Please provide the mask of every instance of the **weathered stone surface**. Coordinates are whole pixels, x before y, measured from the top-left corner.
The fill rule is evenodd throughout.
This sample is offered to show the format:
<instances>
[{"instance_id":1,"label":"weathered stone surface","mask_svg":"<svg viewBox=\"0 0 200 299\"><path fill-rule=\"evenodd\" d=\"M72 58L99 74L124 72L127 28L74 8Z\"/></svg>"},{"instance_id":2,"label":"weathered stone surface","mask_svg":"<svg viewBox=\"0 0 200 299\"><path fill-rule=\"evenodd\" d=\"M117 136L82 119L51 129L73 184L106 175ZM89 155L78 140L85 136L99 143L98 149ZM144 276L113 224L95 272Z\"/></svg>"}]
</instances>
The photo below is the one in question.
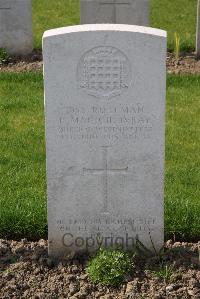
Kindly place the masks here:
<instances>
[{"instance_id":1,"label":"weathered stone surface","mask_svg":"<svg viewBox=\"0 0 200 299\"><path fill-rule=\"evenodd\" d=\"M148 248L152 249L151 237L156 250L163 245L163 178L164 156L165 74L166 42L166 32L151 28L123 25L104 25L100 24L75 26L47 31L44 35L43 42L45 93L46 134L47 166L48 200L49 244L49 254L53 256L66 256L70 253L85 250L91 251L103 246L113 246L122 245L124 249L131 248L137 237Z\"/></svg>"},{"instance_id":2,"label":"weathered stone surface","mask_svg":"<svg viewBox=\"0 0 200 299\"><path fill-rule=\"evenodd\" d=\"M31 0L0 0L0 48L6 48L10 54L19 55L25 55L30 54L33 48L32 25L32 15Z\"/></svg>"},{"instance_id":3,"label":"weathered stone surface","mask_svg":"<svg viewBox=\"0 0 200 299\"><path fill-rule=\"evenodd\" d=\"M80 0L80 20L81 24L109 23L128 24L138 25L143 26L149 26L150 2L149 0Z\"/></svg>"}]
</instances>

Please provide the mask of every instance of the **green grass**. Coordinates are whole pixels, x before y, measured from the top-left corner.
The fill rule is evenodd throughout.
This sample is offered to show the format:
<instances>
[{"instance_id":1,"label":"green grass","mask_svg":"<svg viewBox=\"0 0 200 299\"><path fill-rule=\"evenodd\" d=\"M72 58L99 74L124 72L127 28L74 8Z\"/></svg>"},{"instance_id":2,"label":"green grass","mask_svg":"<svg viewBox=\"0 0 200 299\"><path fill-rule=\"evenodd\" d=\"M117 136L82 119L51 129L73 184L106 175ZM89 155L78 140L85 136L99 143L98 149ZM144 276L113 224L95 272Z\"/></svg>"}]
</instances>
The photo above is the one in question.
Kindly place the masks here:
<instances>
[{"instance_id":1,"label":"green grass","mask_svg":"<svg viewBox=\"0 0 200 299\"><path fill-rule=\"evenodd\" d=\"M160 28L168 31L168 49L174 49L174 34L176 31L180 38L180 44L181 50L186 51L195 49L196 31L196 18L197 4L197 0L151 0L151 26L156 28Z\"/></svg>"},{"instance_id":2,"label":"green grass","mask_svg":"<svg viewBox=\"0 0 200 299\"><path fill-rule=\"evenodd\" d=\"M176 32L180 35L181 47L182 50L194 50L195 48L196 15L197 0L151 0L151 26L167 30L168 32L168 47L170 50L174 49L174 33ZM77 24L79 24L79 0L59 0L55 1L51 0L33 0L33 19L34 41L35 48L41 48L41 39L44 31L49 29Z\"/></svg>"},{"instance_id":3,"label":"green grass","mask_svg":"<svg viewBox=\"0 0 200 299\"><path fill-rule=\"evenodd\" d=\"M170 236L174 233L183 237L193 238L200 237L200 150L200 131L199 127L200 111L200 76L169 76L168 83L167 116L166 139L166 166L165 189L165 216L166 236Z\"/></svg>"},{"instance_id":4,"label":"green grass","mask_svg":"<svg viewBox=\"0 0 200 299\"><path fill-rule=\"evenodd\" d=\"M57 1L51 0L33 0L33 24L34 40L34 44L35 48L42 48L42 36L44 31L49 29L79 24L79 0L55 0Z\"/></svg>"},{"instance_id":5,"label":"green grass","mask_svg":"<svg viewBox=\"0 0 200 299\"><path fill-rule=\"evenodd\" d=\"M0 224L0 237L25 237L32 238L45 237L47 232L46 209L45 153L44 134L43 91L43 82L41 73L24 73L18 74L0 73L0 138L1 142L0 151ZM199 237L200 227L200 141L199 121L200 113L200 76L180 76L170 75L168 78L167 101L166 151L165 201L165 232L166 238L175 235L189 239Z\"/></svg>"},{"instance_id":6,"label":"green grass","mask_svg":"<svg viewBox=\"0 0 200 299\"><path fill-rule=\"evenodd\" d=\"M0 151L0 170L1 174L0 179L0 236L9 237L13 236L17 237L22 236L26 236L29 238L41 237L45 235L46 231L46 198L45 175L45 157L44 134L43 103L43 97L42 74L37 74L0 74L1 85L0 90L0 138L1 142Z\"/></svg>"},{"instance_id":7,"label":"green grass","mask_svg":"<svg viewBox=\"0 0 200 299\"><path fill-rule=\"evenodd\" d=\"M170 282L173 272L173 265L167 266L169 265L159 265L159 266L156 270L152 271L153 276L158 278L159 280L164 281L165 284Z\"/></svg>"}]
</instances>

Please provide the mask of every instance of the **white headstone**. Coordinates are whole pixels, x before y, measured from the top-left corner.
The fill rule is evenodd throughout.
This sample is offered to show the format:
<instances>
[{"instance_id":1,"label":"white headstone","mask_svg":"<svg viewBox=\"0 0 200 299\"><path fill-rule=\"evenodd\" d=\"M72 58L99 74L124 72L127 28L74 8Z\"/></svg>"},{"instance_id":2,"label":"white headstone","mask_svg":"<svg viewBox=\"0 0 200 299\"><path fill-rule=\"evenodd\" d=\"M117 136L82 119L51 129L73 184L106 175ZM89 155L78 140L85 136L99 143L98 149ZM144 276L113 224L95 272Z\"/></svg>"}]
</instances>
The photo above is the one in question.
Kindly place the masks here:
<instances>
[{"instance_id":1,"label":"white headstone","mask_svg":"<svg viewBox=\"0 0 200 299\"><path fill-rule=\"evenodd\" d=\"M149 26L149 0L80 0L80 20L81 24L109 23L128 24L138 25L143 26Z\"/></svg>"},{"instance_id":2,"label":"white headstone","mask_svg":"<svg viewBox=\"0 0 200 299\"><path fill-rule=\"evenodd\" d=\"M198 0L197 11L197 25L196 40L196 53L198 58L200 58L200 0Z\"/></svg>"},{"instance_id":3,"label":"white headstone","mask_svg":"<svg viewBox=\"0 0 200 299\"><path fill-rule=\"evenodd\" d=\"M78 252L84 250L92 251L102 246L109 246L114 247L121 243L124 249L131 248L137 237L149 248L153 248L151 238L156 249L160 248L163 244L163 191L165 100L165 84L166 32L151 28L123 25L109 25L97 24L74 26L47 31L44 35L43 42L45 94L48 206L49 254L53 256L64 256L70 252Z\"/></svg>"},{"instance_id":4,"label":"white headstone","mask_svg":"<svg viewBox=\"0 0 200 299\"><path fill-rule=\"evenodd\" d=\"M31 0L0 0L0 48L6 48L10 54L19 55L24 55L28 54L32 51L33 47L32 26L32 15Z\"/></svg>"}]
</instances>

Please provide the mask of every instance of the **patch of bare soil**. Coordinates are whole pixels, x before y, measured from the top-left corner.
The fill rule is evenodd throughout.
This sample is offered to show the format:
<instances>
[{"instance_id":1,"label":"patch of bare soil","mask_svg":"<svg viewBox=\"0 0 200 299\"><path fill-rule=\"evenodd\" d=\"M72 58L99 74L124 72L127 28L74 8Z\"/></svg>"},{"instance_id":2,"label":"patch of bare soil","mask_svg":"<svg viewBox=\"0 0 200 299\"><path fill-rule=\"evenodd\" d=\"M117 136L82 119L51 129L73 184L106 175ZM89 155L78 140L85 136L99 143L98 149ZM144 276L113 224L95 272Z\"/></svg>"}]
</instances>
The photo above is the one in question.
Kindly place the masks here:
<instances>
[{"instance_id":1,"label":"patch of bare soil","mask_svg":"<svg viewBox=\"0 0 200 299\"><path fill-rule=\"evenodd\" d=\"M123 284L116 288L106 287L99 284L93 284L85 272L85 267L87 263L87 257L81 257L68 261L56 261L47 256L47 241L43 240L36 242L28 242L25 238L19 242L0 239L0 298L8 299L13 298L19 298L50 299L61 298L82 299L86 298L115 299L139 299L143 298L147 299L178 298L182 299L189 298L200 298L200 264L198 255L198 251L200 247L200 241L197 243L184 243L168 241L165 245L165 251L160 257L144 258L139 258L135 259L135 268L133 274L128 276Z\"/></svg>"},{"instance_id":2,"label":"patch of bare soil","mask_svg":"<svg viewBox=\"0 0 200 299\"><path fill-rule=\"evenodd\" d=\"M8 64L0 64L0 72L15 72L15 73L31 71L35 72L36 71L41 71L43 66L42 59L42 52L39 50L35 50L29 55L25 57L12 57L9 62Z\"/></svg>"},{"instance_id":3,"label":"patch of bare soil","mask_svg":"<svg viewBox=\"0 0 200 299\"><path fill-rule=\"evenodd\" d=\"M43 66L42 61L31 62L21 61L20 62L12 63L10 63L6 65L0 65L0 72L11 72L15 73L26 72L34 72L41 71Z\"/></svg>"},{"instance_id":4,"label":"patch of bare soil","mask_svg":"<svg viewBox=\"0 0 200 299\"><path fill-rule=\"evenodd\" d=\"M176 59L174 55L170 53L168 53L167 60L167 69L168 73L179 74L200 74L200 60L197 60L195 54L193 53L183 55L178 58L180 59Z\"/></svg>"},{"instance_id":5,"label":"patch of bare soil","mask_svg":"<svg viewBox=\"0 0 200 299\"><path fill-rule=\"evenodd\" d=\"M178 58L180 59L175 59L174 55L172 53L168 53L166 62L167 64L167 69L168 73L179 74L200 74L200 60L196 60L195 53L189 53L183 54ZM39 51L34 51L32 54L27 57L23 58L24 57L13 57L11 61L6 65L0 65L0 72L17 72L38 71L42 71L43 64L42 61L42 52L38 50Z\"/></svg>"}]
</instances>

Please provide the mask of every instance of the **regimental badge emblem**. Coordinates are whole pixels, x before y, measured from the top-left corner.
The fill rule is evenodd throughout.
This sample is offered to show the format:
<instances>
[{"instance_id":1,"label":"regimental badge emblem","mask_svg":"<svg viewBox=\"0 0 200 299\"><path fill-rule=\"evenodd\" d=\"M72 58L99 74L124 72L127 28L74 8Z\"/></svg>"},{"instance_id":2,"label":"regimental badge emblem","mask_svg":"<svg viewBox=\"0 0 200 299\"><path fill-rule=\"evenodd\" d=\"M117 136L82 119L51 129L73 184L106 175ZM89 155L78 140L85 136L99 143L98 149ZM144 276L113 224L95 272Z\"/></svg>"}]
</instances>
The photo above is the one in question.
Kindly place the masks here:
<instances>
[{"instance_id":1,"label":"regimental badge emblem","mask_svg":"<svg viewBox=\"0 0 200 299\"><path fill-rule=\"evenodd\" d=\"M124 53L118 49L110 46L100 46L92 49L86 52L82 57L79 62L77 71L78 81L79 87L83 90L89 95L95 96L96 98L105 99L110 99L121 94L123 92L128 89L131 79L131 68L130 63L128 59Z\"/></svg>"}]
</instances>

